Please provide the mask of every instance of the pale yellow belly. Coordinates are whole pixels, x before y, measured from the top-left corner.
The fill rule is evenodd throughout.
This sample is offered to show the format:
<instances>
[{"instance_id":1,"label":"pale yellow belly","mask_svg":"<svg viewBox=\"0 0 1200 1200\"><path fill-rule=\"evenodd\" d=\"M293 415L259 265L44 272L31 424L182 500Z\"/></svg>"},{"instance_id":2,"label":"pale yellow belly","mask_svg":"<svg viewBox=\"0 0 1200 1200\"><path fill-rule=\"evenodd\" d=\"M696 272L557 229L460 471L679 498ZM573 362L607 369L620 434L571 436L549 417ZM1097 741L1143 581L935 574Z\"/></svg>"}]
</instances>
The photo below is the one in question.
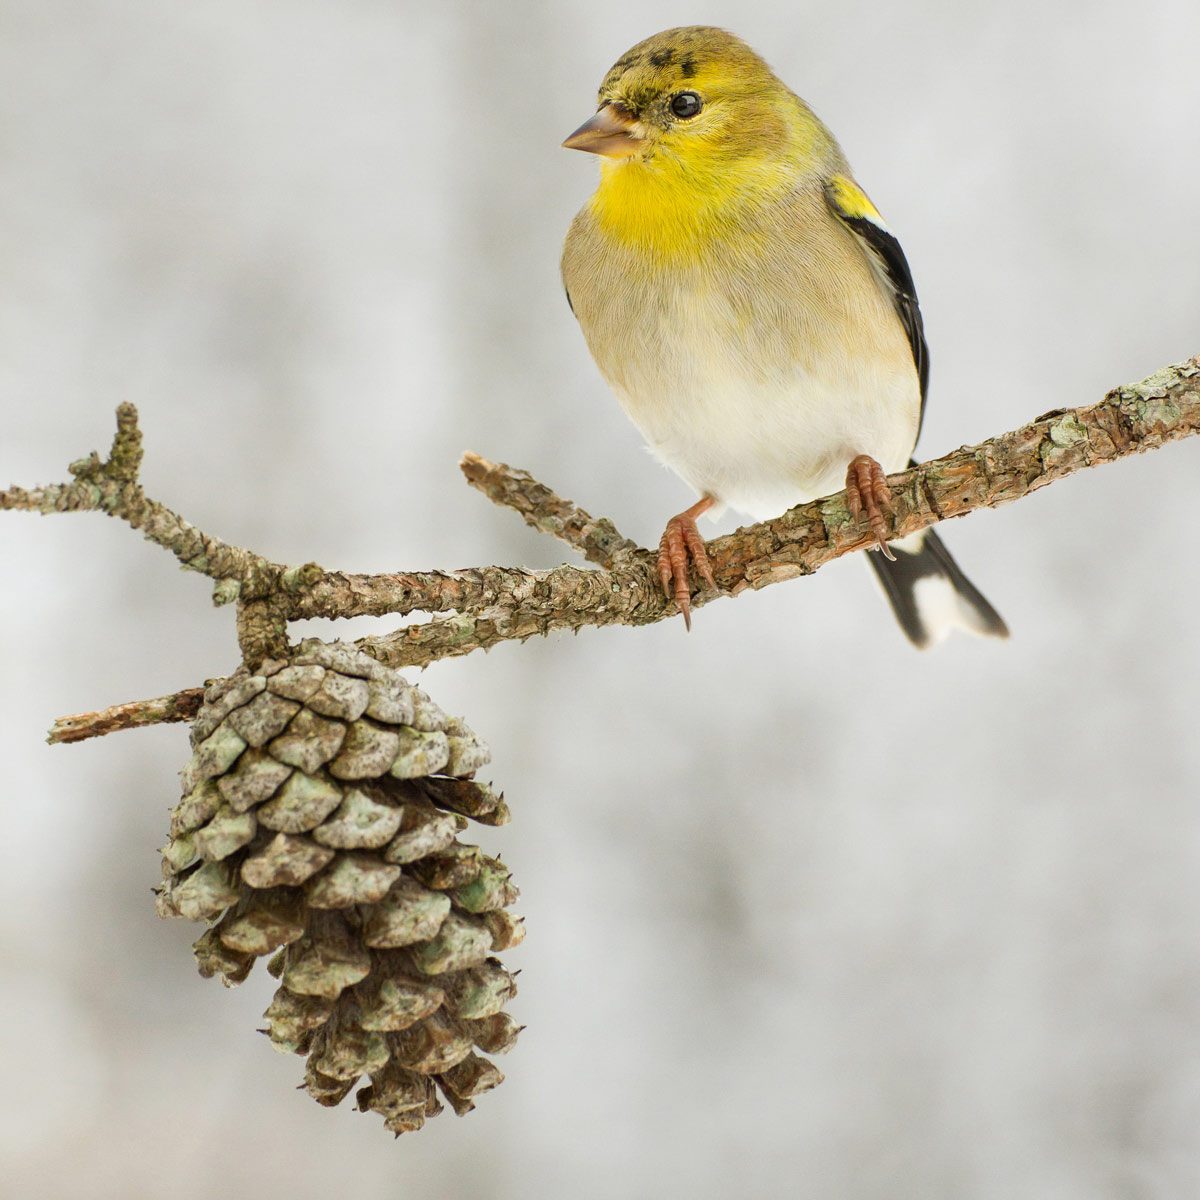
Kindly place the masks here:
<instances>
[{"instance_id":1,"label":"pale yellow belly","mask_svg":"<svg viewBox=\"0 0 1200 1200\"><path fill-rule=\"evenodd\" d=\"M857 454L870 454L890 473L905 468L916 440L919 402L915 371L909 366L850 359L796 369L791 378L767 381L739 376L698 355L678 358L674 370L652 372L641 387L636 377L615 390L624 408L644 436L651 451L696 490L756 520L771 517L796 504L842 489L848 464Z\"/></svg>"}]
</instances>

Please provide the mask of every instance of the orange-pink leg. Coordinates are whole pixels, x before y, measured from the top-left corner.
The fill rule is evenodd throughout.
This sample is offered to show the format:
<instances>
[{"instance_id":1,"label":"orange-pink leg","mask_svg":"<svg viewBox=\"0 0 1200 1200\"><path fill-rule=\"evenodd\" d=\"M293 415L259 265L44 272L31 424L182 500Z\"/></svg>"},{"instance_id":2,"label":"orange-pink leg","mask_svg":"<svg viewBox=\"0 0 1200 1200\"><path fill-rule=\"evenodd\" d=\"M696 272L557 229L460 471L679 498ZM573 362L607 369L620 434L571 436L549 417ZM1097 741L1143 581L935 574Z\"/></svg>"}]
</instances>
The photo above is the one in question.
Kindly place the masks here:
<instances>
[{"instance_id":1,"label":"orange-pink leg","mask_svg":"<svg viewBox=\"0 0 1200 1200\"><path fill-rule=\"evenodd\" d=\"M715 590L716 584L703 540L696 526L696 519L715 504L715 500L707 495L684 512L670 519L661 538L657 561L659 574L665 597L674 600L684 617L686 629L691 629L690 606L691 591L689 561L708 585Z\"/></svg>"},{"instance_id":2,"label":"orange-pink leg","mask_svg":"<svg viewBox=\"0 0 1200 1200\"><path fill-rule=\"evenodd\" d=\"M885 509L890 513L894 512L891 494L885 473L879 463L868 455L858 455L849 464L846 480L847 506L851 515L857 521L865 511L879 549L889 560L894 560L894 556L887 544L888 529L881 510Z\"/></svg>"}]
</instances>

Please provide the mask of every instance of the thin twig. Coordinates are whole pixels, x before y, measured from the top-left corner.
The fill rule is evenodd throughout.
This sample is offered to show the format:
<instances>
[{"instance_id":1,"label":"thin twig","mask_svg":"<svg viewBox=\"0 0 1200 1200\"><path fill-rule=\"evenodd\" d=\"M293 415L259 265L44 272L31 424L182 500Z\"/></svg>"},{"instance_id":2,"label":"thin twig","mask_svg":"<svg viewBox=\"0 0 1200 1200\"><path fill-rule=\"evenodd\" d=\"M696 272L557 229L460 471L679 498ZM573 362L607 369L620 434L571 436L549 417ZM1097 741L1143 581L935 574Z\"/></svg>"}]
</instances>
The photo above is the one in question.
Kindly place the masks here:
<instances>
[{"instance_id":1,"label":"thin twig","mask_svg":"<svg viewBox=\"0 0 1200 1200\"><path fill-rule=\"evenodd\" d=\"M198 712L203 700L203 688L188 688L173 694L153 699L135 701L110 707L103 710L58 718L51 728L46 739L49 744L71 743L127 729L162 723L190 721Z\"/></svg>"},{"instance_id":2,"label":"thin twig","mask_svg":"<svg viewBox=\"0 0 1200 1200\"><path fill-rule=\"evenodd\" d=\"M580 551L587 560L605 568L611 567L620 556L639 550L637 544L620 533L609 519L593 517L573 502L560 497L525 471L494 463L468 451L458 464L468 482L498 505L514 508L531 527L559 538Z\"/></svg>"}]
</instances>

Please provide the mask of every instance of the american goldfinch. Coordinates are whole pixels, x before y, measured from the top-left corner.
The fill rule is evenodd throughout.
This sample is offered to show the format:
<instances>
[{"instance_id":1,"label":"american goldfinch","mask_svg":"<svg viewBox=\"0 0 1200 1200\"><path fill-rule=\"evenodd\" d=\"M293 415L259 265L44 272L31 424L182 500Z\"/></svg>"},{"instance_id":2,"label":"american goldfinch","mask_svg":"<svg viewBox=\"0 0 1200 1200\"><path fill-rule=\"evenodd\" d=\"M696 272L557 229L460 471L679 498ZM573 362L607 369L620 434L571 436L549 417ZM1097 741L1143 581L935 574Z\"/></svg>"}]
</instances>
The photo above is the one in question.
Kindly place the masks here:
<instances>
[{"instance_id":1,"label":"american goldfinch","mask_svg":"<svg viewBox=\"0 0 1200 1200\"><path fill-rule=\"evenodd\" d=\"M619 58L599 87L599 110L562 144L600 156L600 185L570 226L561 263L566 294L600 370L654 453L699 494L700 500L668 522L657 557L661 581L690 626L690 566L715 587L696 517L727 506L758 520L844 488L852 515L868 520L882 552L869 556L906 635L921 647L957 628L1006 637L1003 620L962 573L932 530L887 545L888 473L906 469L919 433L928 378L928 354L913 279L900 245L853 176L841 149L821 121L742 40L716 27L683 27L653 35Z\"/></svg>"}]
</instances>

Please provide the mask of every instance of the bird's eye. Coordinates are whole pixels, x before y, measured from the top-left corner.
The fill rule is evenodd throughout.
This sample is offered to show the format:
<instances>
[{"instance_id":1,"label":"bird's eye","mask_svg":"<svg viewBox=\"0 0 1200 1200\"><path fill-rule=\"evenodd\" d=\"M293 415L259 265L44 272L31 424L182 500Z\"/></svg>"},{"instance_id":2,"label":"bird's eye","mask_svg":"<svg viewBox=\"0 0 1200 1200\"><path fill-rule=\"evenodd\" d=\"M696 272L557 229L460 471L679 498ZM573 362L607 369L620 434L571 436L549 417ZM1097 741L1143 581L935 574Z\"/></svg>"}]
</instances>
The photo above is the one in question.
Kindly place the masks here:
<instances>
[{"instance_id":1,"label":"bird's eye","mask_svg":"<svg viewBox=\"0 0 1200 1200\"><path fill-rule=\"evenodd\" d=\"M702 101L699 95L692 91L684 91L675 95L670 102L670 108L673 115L680 119L689 119L695 117L702 110Z\"/></svg>"}]
</instances>

